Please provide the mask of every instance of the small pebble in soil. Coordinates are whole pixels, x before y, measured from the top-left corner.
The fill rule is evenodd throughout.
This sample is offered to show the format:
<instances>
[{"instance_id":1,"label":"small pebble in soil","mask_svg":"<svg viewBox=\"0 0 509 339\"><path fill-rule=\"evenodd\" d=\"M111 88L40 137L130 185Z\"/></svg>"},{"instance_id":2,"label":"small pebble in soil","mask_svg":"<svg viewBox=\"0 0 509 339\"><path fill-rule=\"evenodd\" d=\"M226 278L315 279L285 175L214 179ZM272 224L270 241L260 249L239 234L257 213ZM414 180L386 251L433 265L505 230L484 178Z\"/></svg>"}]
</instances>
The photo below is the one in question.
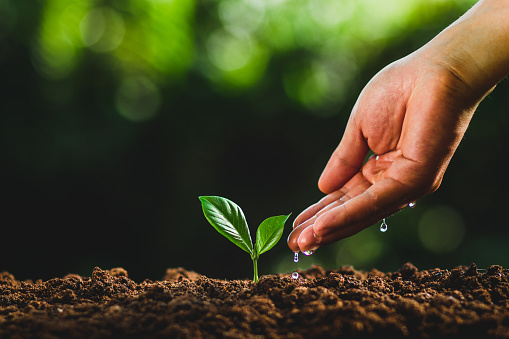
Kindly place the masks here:
<instances>
[{"instance_id":1,"label":"small pebble in soil","mask_svg":"<svg viewBox=\"0 0 509 339\"><path fill-rule=\"evenodd\" d=\"M304 251L303 253L307 256L309 256L313 254L315 252L311 250L308 251Z\"/></svg>"},{"instance_id":2,"label":"small pebble in soil","mask_svg":"<svg viewBox=\"0 0 509 339\"><path fill-rule=\"evenodd\" d=\"M414 202L410 202L408 205L410 208L414 208L416 204L415 200Z\"/></svg>"},{"instance_id":3,"label":"small pebble in soil","mask_svg":"<svg viewBox=\"0 0 509 339\"><path fill-rule=\"evenodd\" d=\"M294 279L298 279L299 278L299 274L297 272L293 272L291 276L293 280Z\"/></svg>"},{"instance_id":4,"label":"small pebble in soil","mask_svg":"<svg viewBox=\"0 0 509 339\"><path fill-rule=\"evenodd\" d=\"M299 258L298 257L298 252L295 252L294 255L294 262L298 262Z\"/></svg>"},{"instance_id":5,"label":"small pebble in soil","mask_svg":"<svg viewBox=\"0 0 509 339\"><path fill-rule=\"evenodd\" d=\"M380 231L382 232L386 232L388 228L387 224L385 220L385 217L382 221L381 225L380 226Z\"/></svg>"}]
</instances>

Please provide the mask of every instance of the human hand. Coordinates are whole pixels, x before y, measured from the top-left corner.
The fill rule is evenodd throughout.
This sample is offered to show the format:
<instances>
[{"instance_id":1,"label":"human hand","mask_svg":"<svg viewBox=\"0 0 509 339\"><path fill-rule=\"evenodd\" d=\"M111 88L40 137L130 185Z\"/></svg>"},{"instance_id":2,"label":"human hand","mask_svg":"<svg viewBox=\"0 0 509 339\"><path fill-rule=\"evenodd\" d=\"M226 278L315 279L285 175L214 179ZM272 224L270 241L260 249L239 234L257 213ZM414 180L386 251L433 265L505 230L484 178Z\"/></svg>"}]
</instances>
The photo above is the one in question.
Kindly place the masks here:
<instances>
[{"instance_id":1,"label":"human hand","mask_svg":"<svg viewBox=\"0 0 509 339\"><path fill-rule=\"evenodd\" d=\"M362 91L353 109L342 140L329 161L319 180L319 187L327 196L301 213L294 222L294 228L288 239L289 248L294 252L314 250L321 246L350 236L394 213L421 197L434 191L439 187L446 169L467 128L473 114L479 103L509 71L509 23L506 19L509 14L509 2L500 0L481 0L468 12L418 51L388 66L377 74ZM364 163L369 150L375 154Z\"/></svg>"},{"instance_id":2,"label":"human hand","mask_svg":"<svg viewBox=\"0 0 509 339\"><path fill-rule=\"evenodd\" d=\"M443 66L416 54L403 59L385 68L370 81L360 95L353 109L342 140L329 161L319 181L319 187L327 196L301 213L294 222L294 229L288 240L289 247L294 251L313 250L321 246L352 235L397 211L426 194L433 192L438 188L448 164L464 133L477 104L469 96L470 89ZM369 149L375 153L363 164Z\"/></svg>"}]
</instances>

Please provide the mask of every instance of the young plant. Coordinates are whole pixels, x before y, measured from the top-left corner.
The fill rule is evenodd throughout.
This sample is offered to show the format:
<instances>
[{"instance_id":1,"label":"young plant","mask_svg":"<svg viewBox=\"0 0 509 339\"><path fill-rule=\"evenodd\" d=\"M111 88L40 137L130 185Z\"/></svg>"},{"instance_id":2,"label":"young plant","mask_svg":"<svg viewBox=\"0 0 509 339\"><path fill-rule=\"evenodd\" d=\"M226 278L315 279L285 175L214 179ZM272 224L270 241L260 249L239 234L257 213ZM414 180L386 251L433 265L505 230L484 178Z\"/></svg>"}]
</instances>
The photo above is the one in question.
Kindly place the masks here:
<instances>
[{"instance_id":1,"label":"young plant","mask_svg":"<svg viewBox=\"0 0 509 339\"><path fill-rule=\"evenodd\" d=\"M263 221L258 227L256 237L256 242L254 246L252 242L248 225L242 210L237 204L225 198L217 196L201 196L200 199L205 217L209 222L217 231L242 249L250 254L253 261L254 273L253 281L258 283L258 277L257 262L261 254L266 252L272 248L281 238L286 220L288 219L290 215L285 215L270 217Z\"/></svg>"}]
</instances>

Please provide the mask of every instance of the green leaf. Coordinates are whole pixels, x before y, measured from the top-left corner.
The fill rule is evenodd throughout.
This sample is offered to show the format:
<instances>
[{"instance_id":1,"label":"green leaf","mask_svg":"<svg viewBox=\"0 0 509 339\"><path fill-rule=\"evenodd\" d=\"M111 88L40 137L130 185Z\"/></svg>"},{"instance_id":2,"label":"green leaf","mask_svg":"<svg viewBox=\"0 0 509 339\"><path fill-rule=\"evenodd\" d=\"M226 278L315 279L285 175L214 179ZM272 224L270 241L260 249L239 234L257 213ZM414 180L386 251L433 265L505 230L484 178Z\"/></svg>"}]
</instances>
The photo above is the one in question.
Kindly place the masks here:
<instances>
[{"instance_id":1,"label":"green leaf","mask_svg":"<svg viewBox=\"0 0 509 339\"><path fill-rule=\"evenodd\" d=\"M249 229L242 210L237 204L225 198L217 196L201 196L199 198L202 204L203 211L206 218L213 227L221 234L227 238L232 242L253 256L254 255L254 251Z\"/></svg>"},{"instance_id":2,"label":"green leaf","mask_svg":"<svg viewBox=\"0 0 509 339\"><path fill-rule=\"evenodd\" d=\"M262 253L266 252L272 248L281 238L286 220L288 219L290 215L282 215L268 218L262 222L258 228L256 238L256 257L258 258Z\"/></svg>"}]
</instances>

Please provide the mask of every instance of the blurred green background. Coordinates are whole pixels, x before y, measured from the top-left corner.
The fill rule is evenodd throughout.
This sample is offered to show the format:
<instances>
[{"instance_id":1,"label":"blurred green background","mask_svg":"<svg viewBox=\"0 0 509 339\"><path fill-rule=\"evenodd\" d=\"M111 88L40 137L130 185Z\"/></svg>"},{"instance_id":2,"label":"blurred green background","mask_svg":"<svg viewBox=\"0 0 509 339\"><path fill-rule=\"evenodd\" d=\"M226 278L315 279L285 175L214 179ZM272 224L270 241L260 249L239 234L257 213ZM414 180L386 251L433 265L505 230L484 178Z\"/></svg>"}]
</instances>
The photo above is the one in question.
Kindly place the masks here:
<instances>
[{"instance_id":1,"label":"blurred green background","mask_svg":"<svg viewBox=\"0 0 509 339\"><path fill-rule=\"evenodd\" d=\"M182 266L214 278L251 278L252 269L250 257L217 233L203 217L198 195L222 195L241 205L254 234L257 225L268 216L299 212L322 197L315 184L330 155L339 142L352 107L363 86L379 69L419 48L468 9L476 1L455 0L198 0L0 0L0 87L1 198L0 270L8 270L19 278L51 278L73 272L89 276L93 267L125 267L135 280L160 279L166 268ZM507 107L509 88L504 82L482 103L437 193L419 200L415 208L409 208L387 219L389 230L381 234L377 225L341 242L323 248L296 264L285 240L292 226L288 223L282 241L260 259L260 274L286 272L318 263L330 268L346 264L362 269L396 270L408 260L420 268L449 267L476 262L480 268L490 264L509 265L508 230L505 212L507 184L503 177L505 136L508 129Z\"/></svg>"}]
</instances>

